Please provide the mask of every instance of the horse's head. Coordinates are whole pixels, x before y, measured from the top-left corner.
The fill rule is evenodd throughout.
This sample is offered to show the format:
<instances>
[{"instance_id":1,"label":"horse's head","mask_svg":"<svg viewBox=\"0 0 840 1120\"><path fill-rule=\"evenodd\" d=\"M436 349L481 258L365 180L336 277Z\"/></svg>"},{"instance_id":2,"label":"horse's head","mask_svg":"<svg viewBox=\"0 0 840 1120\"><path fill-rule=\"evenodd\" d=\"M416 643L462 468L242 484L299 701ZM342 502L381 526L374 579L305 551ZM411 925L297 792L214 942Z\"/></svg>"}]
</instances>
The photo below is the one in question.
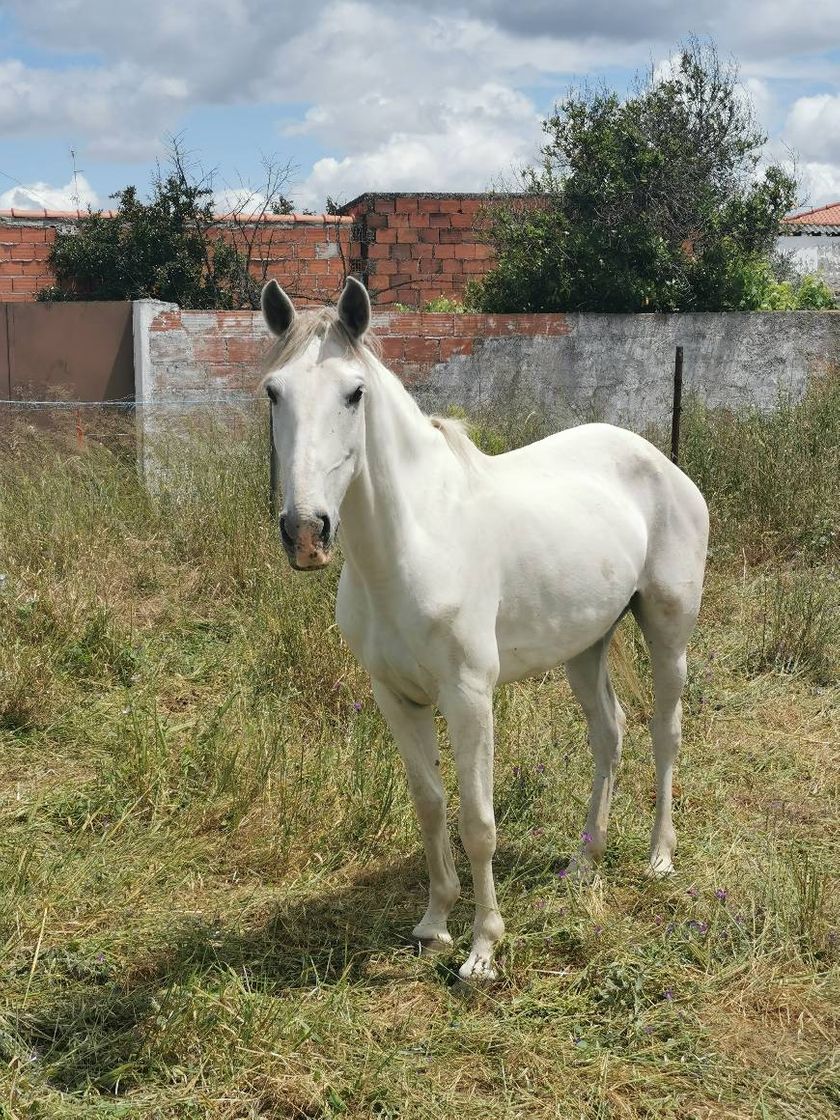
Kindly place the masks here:
<instances>
[{"instance_id":1,"label":"horse's head","mask_svg":"<svg viewBox=\"0 0 840 1120\"><path fill-rule=\"evenodd\" d=\"M288 296L273 279L263 289L261 303L265 323L278 340L268 357L272 368L263 382L271 402L275 453L278 457L284 497L279 523L282 542L292 566L300 570L322 569L330 562L342 500L363 459L365 435L363 397L366 385L366 364L361 340L370 322L370 301L363 285L349 277L335 312L323 311L296 313Z\"/></svg>"}]
</instances>

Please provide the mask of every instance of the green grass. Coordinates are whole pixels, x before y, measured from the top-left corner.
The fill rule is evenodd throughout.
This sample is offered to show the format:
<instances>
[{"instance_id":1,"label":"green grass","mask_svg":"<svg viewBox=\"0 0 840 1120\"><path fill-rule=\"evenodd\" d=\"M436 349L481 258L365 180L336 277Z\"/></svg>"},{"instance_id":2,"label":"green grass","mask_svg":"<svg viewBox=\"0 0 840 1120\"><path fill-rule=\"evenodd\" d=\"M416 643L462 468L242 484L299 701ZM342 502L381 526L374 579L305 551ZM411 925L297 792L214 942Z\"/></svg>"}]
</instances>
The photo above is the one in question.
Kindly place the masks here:
<instances>
[{"instance_id":1,"label":"green grass","mask_svg":"<svg viewBox=\"0 0 840 1120\"><path fill-rule=\"evenodd\" d=\"M555 871L578 841L591 767L583 723L561 673L497 692L497 877L507 926L498 984L477 991L454 982L468 943L469 897L455 910L453 954L419 959L405 938L424 905L425 869L401 770L363 674L344 648L331 618L336 575L295 576L280 555L264 502L267 481L263 426L172 450L166 488L153 499L136 483L131 456L112 438L85 446L4 422L0 486L0 771L0 1118L69 1118L471 1118L835 1117L840 1103L836 865L838 756L840 385L835 379L768 418L688 412L683 442L687 468L708 494L713 520L712 556L701 628L693 642L677 793L678 873L663 883L643 876L654 799L649 741L650 683L643 646L627 621L613 649L614 677L628 716L626 748L603 875L593 888L571 888ZM533 435L532 418L518 431L485 423L480 437L493 448Z\"/></svg>"}]
</instances>

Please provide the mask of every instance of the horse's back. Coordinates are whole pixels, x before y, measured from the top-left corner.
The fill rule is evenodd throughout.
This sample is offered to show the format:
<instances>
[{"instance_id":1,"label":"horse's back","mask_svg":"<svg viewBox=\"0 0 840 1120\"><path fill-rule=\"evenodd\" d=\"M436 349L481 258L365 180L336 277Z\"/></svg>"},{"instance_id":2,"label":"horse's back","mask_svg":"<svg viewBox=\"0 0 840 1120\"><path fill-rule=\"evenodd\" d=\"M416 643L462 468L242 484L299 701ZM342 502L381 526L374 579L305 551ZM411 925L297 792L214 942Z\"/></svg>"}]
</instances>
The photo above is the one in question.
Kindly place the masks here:
<instances>
[{"instance_id":1,"label":"horse's back","mask_svg":"<svg viewBox=\"0 0 840 1120\"><path fill-rule=\"evenodd\" d=\"M547 482L552 479L561 489L585 492L591 488L614 492L617 501L631 503L639 508L652 528L666 520L671 522L685 520L685 529L704 539L708 531L708 516L705 501L694 483L648 440L624 428L602 423L590 423L566 429L537 442L499 456L492 460L497 478L501 481L507 476L515 483L529 476Z\"/></svg>"}]
</instances>

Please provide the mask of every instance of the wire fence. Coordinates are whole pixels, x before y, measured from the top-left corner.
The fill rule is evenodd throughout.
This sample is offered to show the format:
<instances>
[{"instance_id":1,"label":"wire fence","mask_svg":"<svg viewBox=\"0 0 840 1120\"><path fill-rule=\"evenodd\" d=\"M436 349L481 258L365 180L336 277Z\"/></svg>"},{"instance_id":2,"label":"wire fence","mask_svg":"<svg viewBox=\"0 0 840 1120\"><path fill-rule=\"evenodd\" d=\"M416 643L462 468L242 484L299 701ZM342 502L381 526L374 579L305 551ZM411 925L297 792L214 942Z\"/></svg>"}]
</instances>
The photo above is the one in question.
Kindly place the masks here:
<instances>
[{"instance_id":1,"label":"wire fence","mask_svg":"<svg viewBox=\"0 0 840 1120\"><path fill-rule=\"evenodd\" d=\"M158 463L175 455L182 455L184 447L197 443L216 443L220 455L254 439L268 440L269 403L264 396L236 395L219 398L204 396L149 401L126 399L104 401L0 398L0 455L37 449L42 455L102 448L136 456L138 469L145 475L152 460Z\"/></svg>"}]
</instances>

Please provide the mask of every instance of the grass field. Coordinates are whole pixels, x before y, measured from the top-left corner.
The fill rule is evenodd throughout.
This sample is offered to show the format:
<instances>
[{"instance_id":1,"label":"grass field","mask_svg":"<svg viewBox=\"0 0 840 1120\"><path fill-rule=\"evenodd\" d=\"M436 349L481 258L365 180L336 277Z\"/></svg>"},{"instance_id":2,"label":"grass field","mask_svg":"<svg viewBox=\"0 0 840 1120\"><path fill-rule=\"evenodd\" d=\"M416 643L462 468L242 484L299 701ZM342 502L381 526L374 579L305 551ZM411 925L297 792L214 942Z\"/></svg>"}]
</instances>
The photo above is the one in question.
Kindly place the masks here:
<instances>
[{"instance_id":1,"label":"grass field","mask_svg":"<svg viewBox=\"0 0 840 1120\"><path fill-rule=\"evenodd\" d=\"M840 736L840 381L829 379L799 405L783 405L773 417L688 414L684 436L685 465L710 500L714 530L705 606L691 653L676 807L678 874L661 883L643 876L654 801L647 721L652 699L644 652L631 623L625 622L614 647L614 676L629 722L606 865L594 887L574 888L556 873L579 840L591 771L583 724L561 672L497 692L497 874L507 927L498 983L478 990L454 982L468 941L468 897L453 915L461 939L450 957L417 957L405 937L424 907L425 869L401 770L362 674L331 623L336 573L304 578L287 569L267 514L263 424L238 440L214 437L173 459L169 487L152 500L137 483L131 458L89 442L83 451L5 420L0 442L0 1118L406 1118L830 1118L840 1110L836 793ZM486 425L477 436L492 447L523 437L509 421L503 436Z\"/></svg>"}]
</instances>

